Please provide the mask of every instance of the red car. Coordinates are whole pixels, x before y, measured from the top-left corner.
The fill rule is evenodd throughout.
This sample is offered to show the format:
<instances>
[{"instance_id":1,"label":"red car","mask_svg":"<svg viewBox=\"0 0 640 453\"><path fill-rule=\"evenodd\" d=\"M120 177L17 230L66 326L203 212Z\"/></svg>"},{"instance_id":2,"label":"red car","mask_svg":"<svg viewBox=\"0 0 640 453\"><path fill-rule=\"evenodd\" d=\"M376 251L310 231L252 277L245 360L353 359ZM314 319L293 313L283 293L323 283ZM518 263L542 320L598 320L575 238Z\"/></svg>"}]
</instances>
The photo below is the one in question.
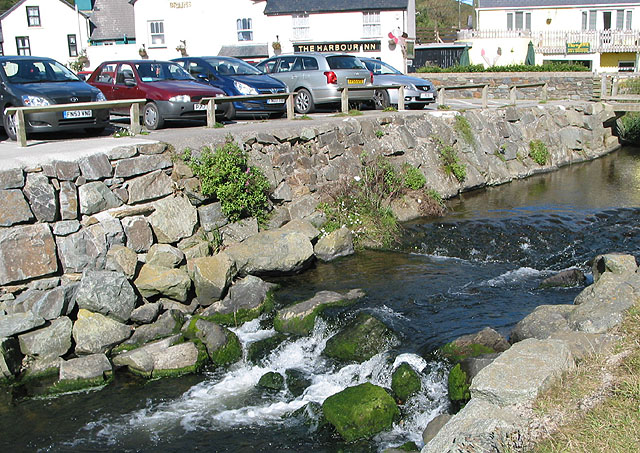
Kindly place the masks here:
<instances>
[{"instance_id":1,"label":"red car","mask_svg":"<svg viewBox=\"0 0 640 453\"><path fill-rule=\"evenodd\" d=\"M206 119L206 105L198 103L202 98L223 96L224 92L217 88L199 83L177 63L166 61L144 60L128 60L126 61L110 61L102 63L90 76L87 83L101 90L108 100L138 99L145 98L149 101L145 105L142 112L143 124L149 129L154 130L163 127L165 120L184 119ZM216 104L216 115L224 116L230 105L229 103ZM130 114L128 109L112 109L112 113Z\"/></svg>"}]
</instances>

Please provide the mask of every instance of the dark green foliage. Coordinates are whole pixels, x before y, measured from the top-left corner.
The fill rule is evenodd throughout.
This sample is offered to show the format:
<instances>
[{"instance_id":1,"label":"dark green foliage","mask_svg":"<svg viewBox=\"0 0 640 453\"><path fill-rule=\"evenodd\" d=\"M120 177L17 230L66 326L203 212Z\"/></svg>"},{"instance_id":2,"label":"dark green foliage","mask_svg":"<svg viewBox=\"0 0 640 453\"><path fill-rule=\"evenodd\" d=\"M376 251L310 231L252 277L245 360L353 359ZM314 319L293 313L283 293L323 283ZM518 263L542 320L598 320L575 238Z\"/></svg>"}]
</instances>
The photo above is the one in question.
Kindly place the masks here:
<instances>
[{"instance_id":1,"label":"dark green foliage","mask_svg":"<svg viewBox=\"0 0 640 453\"><path fill-rule=\"evenodd\" d=\"M469 73L492 72L585 72L591 70L585 66L578 64L556 63L547 64L532 66L522 64L501 66L494 66L486 68L481 64L465 66L454 66L447 68L442 68L434 66L425 66L415 70L420 73Z\"/></svg>"},{"instance_id":2,"label":"dark green foliage","mask_svg":"<svg viewBox=\"0 0 640 453\"><path fill-rule=\"evenodd\" d=\"M327 398L322 405L323 412L326 418L336 429L346 442L369 438L382 431L391 428L395 418L399 416L399 411L392 397L382 388L369 383L364 383L357 386L349 387L342 391Z\"/></svg>"},{"instance_id":3,"label":"dark green foliage","mask_svg":"<svg viewBox=\"0 0 640 453\"><path fill-rule=\"evenodd\" d=\"M409 397L415 393L419 392L421 388L421 382L420 377L416 371L407 363L403 363L392 373L392 382L391 387L395 394L402 402L406 402Z\"/></svg>"},{"instance_id":4,"label":"dark green foliage","mask_svg":"<svg viewBox=\"0 0 640 453\"><path fill-rule=\"evenodd\" d=\"M448 174L452 174L461 184L466 178L466 166L462 163L461 163L453 146L449 145L440 145L440 156L443 163L444 170Z\"/></svg>"},{"instance_id":5,"label":"dark green foliage","mask_svg":"<svg viewBox=\"0 0 640 453\"><path fill-rule=\"evenodd\" d=\"M461 368L460 364L453 367L448 376L448 390L449 398L452 402L464 405L470 398L469 384L467 381L467 375Z\"/></svg>"},{"instance_id":6,"label":"dark green foliage","mask_svg":"<svg viewBox=\"0 0 640 453\"><path fill-rule=\"evenodd\" d=\"M418 190L423 188L426 184L426 178L422 172L418 168L408 164L403 165L404 177L404 185L408 188L414 190Z\"/></svg>"},{"instance_id":7,"label":"dark green foliage","mask_svg":"<svg viewBox=\"0 0 640 453\"><path fill-rule=\"evenodd\" d=\"M542 141L538 140L534 140L529 143L529 155L537 164L542 165L546 164L550 156L550 154L546 146Z\"/></svg>"},{"instance_id":8,"label":"dark green foliage","mask_svg":"<svg viewBox=\"0 0 640 453\"><path fill-rule=\"evenodd\" d=\"M618 134L623 141L634 144L640 144L640 113L636 112L630 112L625 114L618 120L617 124Z\"/></svg>"},{"instance_id":9,"label":"dark green foliage","mask_svg":"<svg viewBox=\"0 0 640 453\"><path fill-rule=\"evenodd\" d=\"M223 213L233 222L245 217L255 217L262 221L265 217L268 207L268 195L269 185L268 181L260 169L248 165L248 155L234 142L229 140L221 147L216 148L213 152L207 148L203 149L202 153L196 157L190 152L183 153L183 157L200 181L202 193L208 196L214 196L220 201Z\"/></svg>"}]
</instances>

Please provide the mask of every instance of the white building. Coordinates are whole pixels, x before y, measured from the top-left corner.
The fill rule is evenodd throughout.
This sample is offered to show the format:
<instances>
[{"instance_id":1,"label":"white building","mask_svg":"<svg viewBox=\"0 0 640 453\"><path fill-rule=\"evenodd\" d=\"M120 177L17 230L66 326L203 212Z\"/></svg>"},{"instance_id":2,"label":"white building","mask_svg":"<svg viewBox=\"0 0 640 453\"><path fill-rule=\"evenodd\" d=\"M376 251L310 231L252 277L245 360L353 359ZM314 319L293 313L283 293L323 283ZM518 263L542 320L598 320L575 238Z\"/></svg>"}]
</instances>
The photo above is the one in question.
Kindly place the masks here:
<instances>
[{"instance_id":1,"label":"white building","mask_svg":"<svg viewBox=\"0 0 640 453\"><path fill-rule=\"evenodd\" d=\"M471 43L470 57L472 64L497 65L520 64L525 60L529 40L534 44L536 64L559 61L584 63L594 70L611 72L637 70L640 47L640 1L628 0L607 1L603 0L478 0L477 14L477 30L464 30L459 33L459 40Z\"/></svg>"},{"instance_id":2,"label":"white building","mask_svg":"<svg viewBox=\"0 0 640 453\"><path fill-rule=\"evenodd\" d=\"M258 61L277 52L289 52L311 50L326 51L338 51L381 58L403 70L405 61L403 53L405 40L409 45L409 57L415 35L415 0L237 0L228 6L207 0L174 1L170 0L132 0L135 8L135 32L137 45L151 59L169 59L178 57L183 53L191 55L221 55L234 56L249 60Z\"/></svg>"},{"instance_id":3,"label":"white building","mask_svg":"<svg viewBox=\"0 0 640 453\"><path fill-rule=\"evenodd\" d=\"M64 64L76 59L89 35L89 22L86 15L78 11L71 5L63 0L20 0L13 7L0 16L0 26L2 30L1 50L3 55L30 55L54 58Z\"/></svg>"}]
</instances>

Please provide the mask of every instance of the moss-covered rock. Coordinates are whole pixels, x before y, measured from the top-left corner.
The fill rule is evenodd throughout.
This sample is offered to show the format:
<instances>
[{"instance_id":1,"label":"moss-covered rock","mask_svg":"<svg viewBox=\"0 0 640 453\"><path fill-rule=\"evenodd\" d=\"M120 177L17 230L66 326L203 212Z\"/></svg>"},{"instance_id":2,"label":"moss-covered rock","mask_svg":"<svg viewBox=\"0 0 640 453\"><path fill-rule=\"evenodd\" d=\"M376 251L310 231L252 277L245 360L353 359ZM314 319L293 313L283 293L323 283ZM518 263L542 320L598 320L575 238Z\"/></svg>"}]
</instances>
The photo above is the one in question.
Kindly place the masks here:
<instances>
[{"instance_id":1,"label":"moss-covered rock","mask_svg":"<svg viewBox=\"0 0 640 453\"><path fill-rule=\"evenodd\" d=\"M364 383L353 387L350 387L326 399L322 406L323 412L328 422L332 424L343 439L349 442L355 440L369 438L382 431L391 428L395 418L399 416L399 410L391 396L381 387L368 383Z\"/></svg>"},{"instance_id":2,"label":"moss-covered rock","mask_svg":"<svg viewBox=\"0 0 640 453\"><path fill-rule=\"evenodd\" d=\"M406 402L409 397L421 390L421 380L418 374L410 365L405 362L396 368L392 375L392 382L391 387L395 394L402 402Z\"/></svg>"},{"instance_id":3,"label":"moss-covered rock","mask_svg":"<svg viewBox=\"0 0 640 453\"><path fill-rule=\"evenodd\" d=\"M265 297L264 301L260 305L255 308L239 308L231 312L217 312L207 309L203 314L202 318L225 326L237 326L257 318L263 313L268 313L273 311L275 306L273 291L269 291Z\"/></svg>"},{"instance_id":4,"label":"moss-covered rock","mask_svg":"<svg viewBox=\"0 0 640 453\"><path fill-rule=\"evenodd\" d=\"M447 359L455 363L469 357L474 357L485 354L493 353L497 352L490 347L477 343L473 343L462 346L457 345L452 342L446 344L440 348L440 353Z\"/></svg>"},{"instance_id":5,"label":"moss-covered rock","mask_svg":"<svg viewBox=\"0 0 640 453\"><path fill-rule=\"evenodd\" d=\"M393 332L382 322L376 318L366 313L360 313L357 317L342 330L327 341L323 354L329 357L345 361L351 361L362 362L383 351L396 342L397 340Z\"/></svg>"},{"instance_id":6,"label":"moss-covered rock","mask_svg":"<svg viewBox=\"0 0 640 453\"><path fill-rule=\"evenodd\" d=\"M253 363L257 363L269 354L273 350L280 345L283 341L287 339L287 335L279 333L276 333L274 336L263 339L250 344L247 350L247 360Z\"/></svg>"},{"instance_id":7,"label":"moss-covered rock","mask_svg":"<svg viewBox=\"0 0 640 453\"><path fill-rule=\"evenodd\" d=\"M285 372L286 377L286 381L287 387L290 393L295 397L297 397L303 394L305 389L311 385L311 381L302 371L295 369L287 369Z\"/></svg>"},{"instance_id":8,"label":"moss-covered rock","mask_svg":"<svg viewBox=\"0 0 640 453\"><path fill-rule=\"evenodd\" d=\"M329 291L323 291L319 292L310 299L299 303L294 304L283 309L279 310L274 320L274 328L279 332L289 333L297 335L308 335L313 329L316 317L328 307L347 306L353 304L359 298L365 295L360 289L354 289L345 294Z\"/></svg>"},{"instance_id":9,"label":"moss-covered rock","mask_svg":"<svg viewBox=\"0 0 640 453\"><path fill-rule=\"evenodd\" d=\"M284 377L280 373L274 372L268 372L263 375L258 382L258 386L265 389L279 391L284 389L285 383Z\"/></svg>"},{"instance_id":10,"label":"moss-covered rock","mask_svg":"<svg viewBox=\"0 0 640 453\"><path fill-rule=\"evenodd\" d=\"M449 398L453 404L459 408L468 402L471 396L469 391L470 383L468 382L467 375L461 368L460 364L458 364L451 369L448 378L448 390Z\"/></svg>"},{"instance_id":11,"label":"moss-covered rock","mask_svg":"<svg viewBox=\"0 0 640 453\"><path fill-rule=\"evenodd\" d=\"M217 366L227 366L238 361L242 358L242 349L238 338L235 333L226 328L202 318L195 316L190 321L185 331L185 336L190 339L197 345L203 344L204 345L213 364Z\"/></svg>"}]
</instances>

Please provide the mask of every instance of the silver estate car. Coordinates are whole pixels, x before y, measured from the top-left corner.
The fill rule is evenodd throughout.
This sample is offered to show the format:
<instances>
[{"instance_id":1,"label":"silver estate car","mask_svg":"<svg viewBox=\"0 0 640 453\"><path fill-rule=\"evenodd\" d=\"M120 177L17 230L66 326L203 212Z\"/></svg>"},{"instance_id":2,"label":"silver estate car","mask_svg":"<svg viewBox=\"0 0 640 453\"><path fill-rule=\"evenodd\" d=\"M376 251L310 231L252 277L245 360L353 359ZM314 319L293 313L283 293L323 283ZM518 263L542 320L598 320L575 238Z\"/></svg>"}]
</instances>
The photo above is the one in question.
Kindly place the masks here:
<instances>
[{"instance_id":1,"label":"silver estate car","mask_svg":"<svg viewBox=\"0 0 640 453\"><path fill-rule=\"evenodd\" d=\"M410 109L422 109L429 104L435 102L436 98L436 93L433 84L428 80L405 75L390 65L377 59L361 57L361 60L374 75L375 85L404 85L405 91L405 105ZM398 90L393 89L389 90L376 90L373 101L376 109L383 109L389 106L398 104Z\"/></svg>"},{"instance_id":2,"label":"silver estate car","mask_svg":"<svg viewBox=\"0 0 640 453\"><path fill-rule=\"evenodd\" d=\"M258 64L257 68L263 72L285 83L290 92L296 92L295 103L295 108L298 113L305 114L313 111L316 105L341 102L341 94L340 88L351 86L364 86L372 84L373 76L363 63L355 56L344 54L326 54L311 52L276 56L265 60ZM373 90L357 90L349 93L349 100L359 102L373 100Z\"/></svg>"}]
</instances>

